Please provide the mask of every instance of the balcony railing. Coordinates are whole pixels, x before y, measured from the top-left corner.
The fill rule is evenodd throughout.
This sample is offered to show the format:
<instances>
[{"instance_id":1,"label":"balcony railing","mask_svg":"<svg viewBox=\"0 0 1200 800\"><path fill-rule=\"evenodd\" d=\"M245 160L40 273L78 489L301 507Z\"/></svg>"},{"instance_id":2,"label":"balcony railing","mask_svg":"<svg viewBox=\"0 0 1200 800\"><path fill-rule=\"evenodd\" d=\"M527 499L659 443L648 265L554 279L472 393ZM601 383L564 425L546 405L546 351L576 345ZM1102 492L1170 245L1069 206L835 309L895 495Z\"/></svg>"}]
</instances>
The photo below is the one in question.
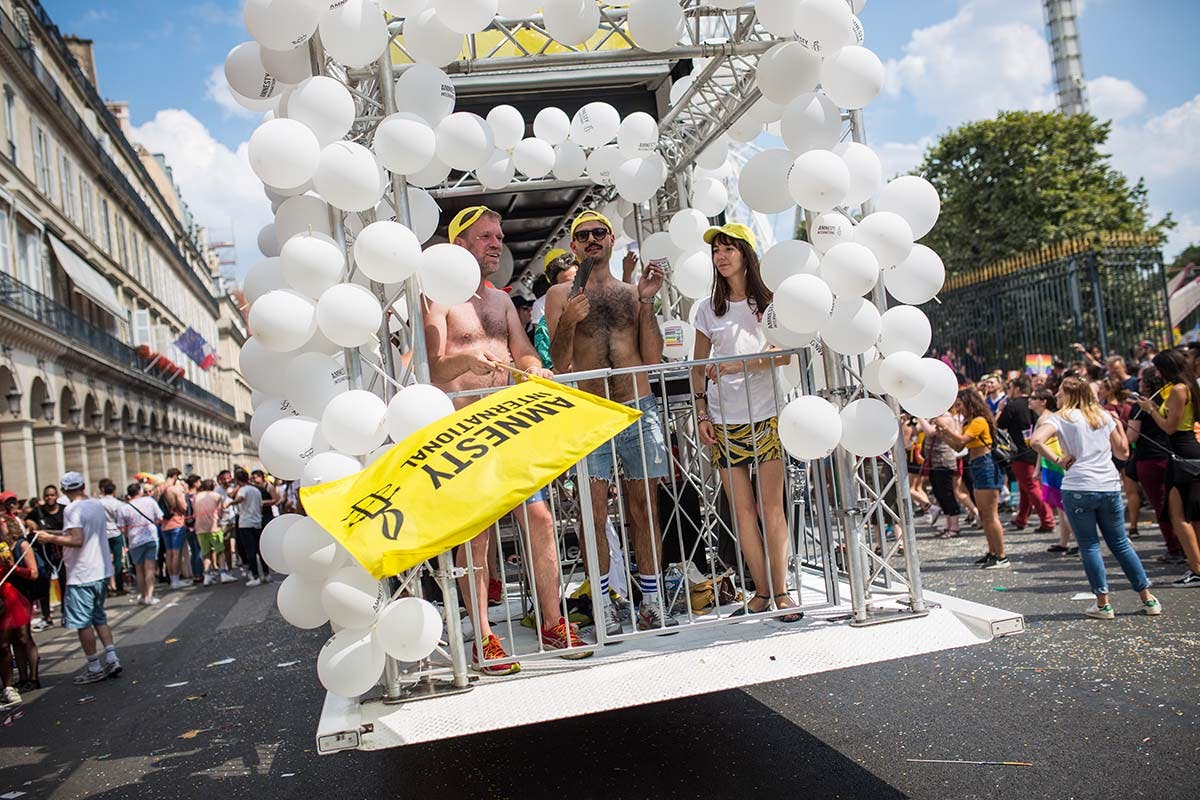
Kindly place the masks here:
<instances>
[{"instance_id":1,"label":"balcony railing","mask_svg":"<svg viewBox=\"0 0 1200 800\"><path fill-rule=\"evenodd\" d=\"M0 306L9 308L66 337L69 341L83 346L95 352L106 363L142 372L145 366L132 348L113 336L81 318L69 309L5 273L0 271ZM159 385L161 390L184 395L231 419L235 419L235 411L233 406L193 383L182 378L172 385L148 375L144 376Z\"/></svg>"}]
</instances>

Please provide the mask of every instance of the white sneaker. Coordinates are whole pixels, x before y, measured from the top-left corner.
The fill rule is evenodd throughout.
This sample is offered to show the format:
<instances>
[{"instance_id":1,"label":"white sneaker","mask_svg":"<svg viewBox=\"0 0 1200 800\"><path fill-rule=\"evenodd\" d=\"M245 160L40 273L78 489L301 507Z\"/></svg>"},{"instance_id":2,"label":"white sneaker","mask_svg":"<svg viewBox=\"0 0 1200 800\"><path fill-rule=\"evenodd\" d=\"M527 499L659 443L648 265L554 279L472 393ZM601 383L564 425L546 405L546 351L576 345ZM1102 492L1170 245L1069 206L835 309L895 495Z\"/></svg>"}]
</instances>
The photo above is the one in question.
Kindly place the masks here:
<instances>
[{"instance_id":1,"label":"white sneaker","mask_svg":"<svg viewBox=\"0 0 1200 800\"><path fill-rule=\"evenodd\" d=\"M1099 606L1094 602L1085 612L1086 616L1097 619L1110 620L1115 619L1115 613L1111 603Z\"/></svg>"},{"instance_id":2,"label":"white sneaker","mask_svg":"<svg viewBox=\"0 0 1200 800\"><path fill-rule=\"evenodd\" d=\"M257 578L251 578L250 580L246 581L245 586L250 587L256 587L261 585L261 581Z\"/></svg>"},{"instance_id":3,"label":"white sneaker","mask_svg":"<svg viewBox=\"0 0 1200 800\"><path fill-rule=\"evenodd\" d=\"M180 578L176 577L172 577L170 580L170 589L175 590L181 589L187 586L187 583Z\"/></svg>"},{"instance_id":4,"label":"white sneaker","mask_svg":"<svg viewBox=\"0 0 1200 800\"><path fill-rule=\"evenodd\" d=\"M45 630L48 626L44 619L37 617L30 624L32 632L39 632Z\"/></svg>"},{"instance_id":5,"label":"white sneaker","mask_svg":"<svg viewBox=\"0 0 1200 800\"><path fill-rule=\"evenodd\" d=\"M273 579L271 574L267 573L262 577L261 582L267 584L272 583Z\"/></svg>"},{"instance_id":6,"label":"white sneaker","mask_svg":"<svg viewBox=\"0 0 1200 800\"><path fill-rule=\"evenodd\" d=\"M216 575L209 573L204 575L202 586L210 586L214 585L217 581Z\"/></svg>"},{"instance_id":7,"label":"white sneaker","mask_svg":"<svg viewBox=\"0 0 1200 800\"><path fill-rule=\"evenodd\" d=\"M157 605L162 601L157 597L151 597L144 600L143 603L144 605L151 606Z\"/></svg>"},{"instance_id":8,"label":"white sneaker","mask_svg":"<svg viewBox=\"0 0 1200 800\"><path fill-rule=\"evenodd\" d=\"M3 700L5 704L17 704L22 702L22 697L15 687L9 686L4 688L3 693Z\"/></svg>"},{"instance_id":9,"label":"white sneaker","mask_svg":"<svg viewBox=\"0 0 1200 800\"><path fill-rule=\"evenodd\" d=\"M220 574L220 584L236 583L238 579L227 571L222 571Z\"/></svg>"}]
</instances>

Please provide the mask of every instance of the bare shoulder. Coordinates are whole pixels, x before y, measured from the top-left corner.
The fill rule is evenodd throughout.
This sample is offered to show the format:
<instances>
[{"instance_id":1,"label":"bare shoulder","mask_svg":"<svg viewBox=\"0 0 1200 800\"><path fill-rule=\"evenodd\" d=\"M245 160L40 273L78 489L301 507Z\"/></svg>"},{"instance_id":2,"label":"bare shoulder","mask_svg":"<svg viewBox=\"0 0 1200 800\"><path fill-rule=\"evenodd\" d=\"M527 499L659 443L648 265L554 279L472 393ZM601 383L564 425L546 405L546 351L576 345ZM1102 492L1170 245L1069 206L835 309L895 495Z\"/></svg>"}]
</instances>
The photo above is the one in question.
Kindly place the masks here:
<instances>
[{"instance_id":1,"label":"bare shoulder","mask_svg":"<svg viewBox=\"0 0 1200 800\"><path fill-rule=\"evenodd\" d=\"M547 304L552 300L565 299L571 288L571 286L567 284L556 284L549 288L546 294Z\"/></svg>"},{"instance_id":2,"label":"bare shoulder","mask_svg":"<svg viewBox=\"0 0 1200 800\"><path fill-rule=\"evenodd\" d=\"M485 287L484 299L487 305L502 310L506 310L514 307L510 295L502 290L491 287Z\"/></svg>"}]
</instances>

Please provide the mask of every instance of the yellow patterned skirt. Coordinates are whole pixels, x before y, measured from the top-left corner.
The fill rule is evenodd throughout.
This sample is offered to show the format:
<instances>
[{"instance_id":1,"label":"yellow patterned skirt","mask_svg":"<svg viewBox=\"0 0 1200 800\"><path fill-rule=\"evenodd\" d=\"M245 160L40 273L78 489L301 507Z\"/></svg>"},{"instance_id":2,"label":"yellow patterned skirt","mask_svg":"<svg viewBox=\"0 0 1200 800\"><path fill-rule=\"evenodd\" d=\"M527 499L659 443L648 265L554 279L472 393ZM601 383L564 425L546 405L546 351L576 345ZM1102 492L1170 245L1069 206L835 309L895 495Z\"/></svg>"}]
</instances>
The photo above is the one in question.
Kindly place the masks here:
<instances>
[{"instance_id":1,"label":"yellow patterned skirt","mask_svg":"<svg viewBox=\"0 0 1200 800\"><path fill-rule=\"evenodd\" d=\"M782 449L777 428L777 417L772 417L766 420L751 423L724 425L714 423L714 430L718 443L710 448L712 461L720 466L738 466L782 459Z\"/></svg>"}]
</instances>

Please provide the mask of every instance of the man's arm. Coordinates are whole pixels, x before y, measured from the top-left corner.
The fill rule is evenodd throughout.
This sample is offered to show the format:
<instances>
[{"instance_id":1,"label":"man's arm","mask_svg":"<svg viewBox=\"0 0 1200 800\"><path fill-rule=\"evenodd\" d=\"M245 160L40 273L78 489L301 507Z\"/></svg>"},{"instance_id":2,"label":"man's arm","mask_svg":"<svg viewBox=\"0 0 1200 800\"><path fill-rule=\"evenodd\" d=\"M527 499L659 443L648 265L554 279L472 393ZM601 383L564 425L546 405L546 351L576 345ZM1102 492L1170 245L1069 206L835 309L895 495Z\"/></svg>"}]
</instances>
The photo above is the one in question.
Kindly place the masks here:
<instances>
[{"instance_id":1,"label":"man's arm","mask_svg":"<svg viewBox=\"0 0 1200 800\"><path fill-rule=\"evenodd\" d=\"M644 269L636 287L638 307L639 347L642 364L653 365L661 363L663 359L663 345L662 332L654 311L653 300L664 283L664 273L658 265L650 264Z\"/></svg>"},{"instance_id":2,"label":"man's arm","mask_svg":"<svg viewBox=\"0 0 1200 800\"><path fill-rule=\"evenodd\" d=\"M83 543L83 529L80 527L68 528L61 534L55 534L42 531L38 537L40 541L65 547L81 547Z\"/></svg>"},{"instance_id":3,"label":"man's arm","mask_svg":"<svg viewBox=\"0 0 1200 800\"><path fill-rule=\"evenodd\" d=\"M541 359L525 331L515 308L510 298L506 295L503 300L505 304L505 310L508 333L509 350L513 358L514 365L521 370L542 377L552 377L553 373L543 367Z\"/></svg>"},{"instance_id":4,"label":"man's arm","mask_svg":"<svg viewBox=\"0 0 1200 800\"><path fill-rule=\"evenodd\" d=\"M569 304L567 300L568 287L551 287L546 296L546 315L547 329L551 336L551 345L550 352L555 372L560 373L570 372L572 365L575 326L587 314L587 299L585 294L581 293L569 301L577 307L569 314L563 314ZM577 314L582 306L582 315Z\"/></svg>"}]
</instances>

